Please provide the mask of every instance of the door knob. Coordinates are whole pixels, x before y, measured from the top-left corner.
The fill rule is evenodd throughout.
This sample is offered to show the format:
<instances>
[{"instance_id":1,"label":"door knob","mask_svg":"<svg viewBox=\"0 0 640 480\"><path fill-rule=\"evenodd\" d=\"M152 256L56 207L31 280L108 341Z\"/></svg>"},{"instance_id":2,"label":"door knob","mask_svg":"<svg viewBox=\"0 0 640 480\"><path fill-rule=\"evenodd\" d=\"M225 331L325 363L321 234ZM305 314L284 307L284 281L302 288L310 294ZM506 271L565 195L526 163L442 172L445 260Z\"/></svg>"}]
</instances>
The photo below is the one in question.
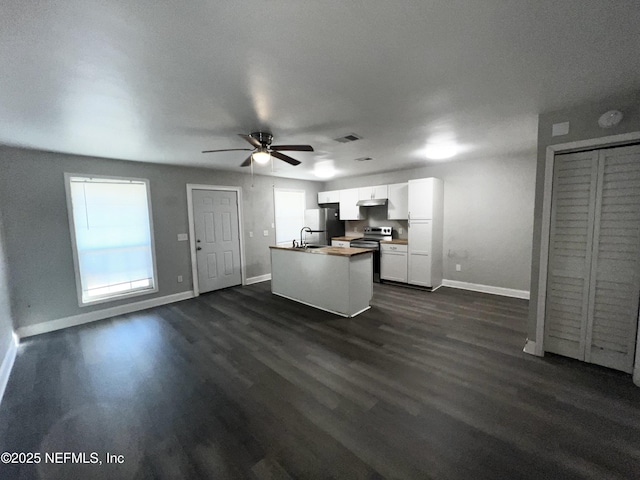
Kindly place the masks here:
<instances>
[{"instance_id":1,"label":"door knob","mask_svg":"<svg viewBox=\"0 0 640 480\"><path fill-rule=\"evenodd\" d=\"M202 250L202 248L198 246L196 249L197 250Z\"/></svg>"}]
</instances>

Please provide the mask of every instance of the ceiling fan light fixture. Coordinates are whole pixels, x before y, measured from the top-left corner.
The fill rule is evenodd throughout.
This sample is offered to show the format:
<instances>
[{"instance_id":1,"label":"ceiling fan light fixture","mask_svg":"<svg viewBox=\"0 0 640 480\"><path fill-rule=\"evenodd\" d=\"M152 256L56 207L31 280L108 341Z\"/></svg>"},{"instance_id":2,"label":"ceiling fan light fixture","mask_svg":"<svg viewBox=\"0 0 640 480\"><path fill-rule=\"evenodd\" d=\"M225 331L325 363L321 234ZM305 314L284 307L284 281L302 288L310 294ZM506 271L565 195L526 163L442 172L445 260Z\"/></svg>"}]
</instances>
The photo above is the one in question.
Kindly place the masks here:
<instances>
[{"instance_id":1,"label":"ceiling fan light fixture","mask_svg":"<svg viewBox=\"0 0 640 480\"><path fill-rule=\"evenodd\" d=\"M252 156L253 160L257 163L262 165L267 164L270 160L271 155L270 154L266 149L259 149L259 150L253 153Z\"/></svg>"}]
</instances>

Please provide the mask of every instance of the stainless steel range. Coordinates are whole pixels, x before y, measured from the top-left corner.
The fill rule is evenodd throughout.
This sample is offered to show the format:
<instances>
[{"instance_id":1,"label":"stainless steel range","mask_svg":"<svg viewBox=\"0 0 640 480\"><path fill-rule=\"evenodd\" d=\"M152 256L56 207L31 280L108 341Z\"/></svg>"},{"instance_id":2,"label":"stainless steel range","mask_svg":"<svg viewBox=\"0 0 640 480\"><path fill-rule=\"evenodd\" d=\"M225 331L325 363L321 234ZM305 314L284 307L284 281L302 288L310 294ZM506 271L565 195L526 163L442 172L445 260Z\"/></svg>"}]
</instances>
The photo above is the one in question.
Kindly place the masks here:
<instances>
[{"instance_id":1,"label":"stainless steel range","mask_svg":"<svg viewBox=\"0 0 640 480\"><path fill-rule=\"evenodd\" d=\"M364 237L350 241L350 247L367 248L374 250L373 255L373 280L376 282L380 282L380 242L384 240L392 240L392 227L366 226L364 229Z\"/></svg>"}]
</instances>

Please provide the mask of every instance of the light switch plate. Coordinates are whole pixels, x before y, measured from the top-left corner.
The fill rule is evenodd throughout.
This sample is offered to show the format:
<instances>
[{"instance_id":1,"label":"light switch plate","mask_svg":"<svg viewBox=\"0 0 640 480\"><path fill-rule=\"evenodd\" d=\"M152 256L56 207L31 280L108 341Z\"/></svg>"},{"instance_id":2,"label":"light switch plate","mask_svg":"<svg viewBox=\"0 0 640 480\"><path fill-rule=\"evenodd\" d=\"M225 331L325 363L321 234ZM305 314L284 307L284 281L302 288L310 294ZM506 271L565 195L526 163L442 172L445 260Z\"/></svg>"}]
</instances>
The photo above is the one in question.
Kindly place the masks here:
<instances>
[{"instance_id":1,"label":"light switch plate","mask_svg":"<svg viewBox=\"0 0 640 480\"><path fill-rule=\"evenodd\" d=\"M188 234L184 233L182 233L177 235L177 240L180 241L187 241L188 239Z\"/></svg>"},{"instance_id":2,"label":"light switch plate","mask_svg":"<svg viewBox=\"0 0 640 480\"><path fill-rule=\"evenodd\" d=\"M253 238L253 233L251 230L249 233L249 237L252 238Z\"/></svg>"}]
</instances>

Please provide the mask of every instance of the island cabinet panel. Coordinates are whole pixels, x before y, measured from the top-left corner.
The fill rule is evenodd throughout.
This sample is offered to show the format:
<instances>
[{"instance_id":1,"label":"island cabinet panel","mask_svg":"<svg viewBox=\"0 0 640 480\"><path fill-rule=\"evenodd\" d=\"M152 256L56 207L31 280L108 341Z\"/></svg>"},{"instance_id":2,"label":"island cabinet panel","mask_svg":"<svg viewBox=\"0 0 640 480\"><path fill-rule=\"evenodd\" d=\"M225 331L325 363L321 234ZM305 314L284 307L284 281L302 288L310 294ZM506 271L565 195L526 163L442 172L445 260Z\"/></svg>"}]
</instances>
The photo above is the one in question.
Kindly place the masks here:
<instances>
[{"instance_id":1,"label":"island cabinet panel","mask_svg":"<svg viewBox=\"0 0 640 480\"><path fill-rule=\"evenodd\" d=\"M328 255L311 251L298 251L292 249L275 248L271 247L271 262L272 276L271 283L272 293L298 302L347 317L352 317L370 308L369 304L373 293L373 263L371 250L355 255Z\"/></svg>"}]
</instances>

